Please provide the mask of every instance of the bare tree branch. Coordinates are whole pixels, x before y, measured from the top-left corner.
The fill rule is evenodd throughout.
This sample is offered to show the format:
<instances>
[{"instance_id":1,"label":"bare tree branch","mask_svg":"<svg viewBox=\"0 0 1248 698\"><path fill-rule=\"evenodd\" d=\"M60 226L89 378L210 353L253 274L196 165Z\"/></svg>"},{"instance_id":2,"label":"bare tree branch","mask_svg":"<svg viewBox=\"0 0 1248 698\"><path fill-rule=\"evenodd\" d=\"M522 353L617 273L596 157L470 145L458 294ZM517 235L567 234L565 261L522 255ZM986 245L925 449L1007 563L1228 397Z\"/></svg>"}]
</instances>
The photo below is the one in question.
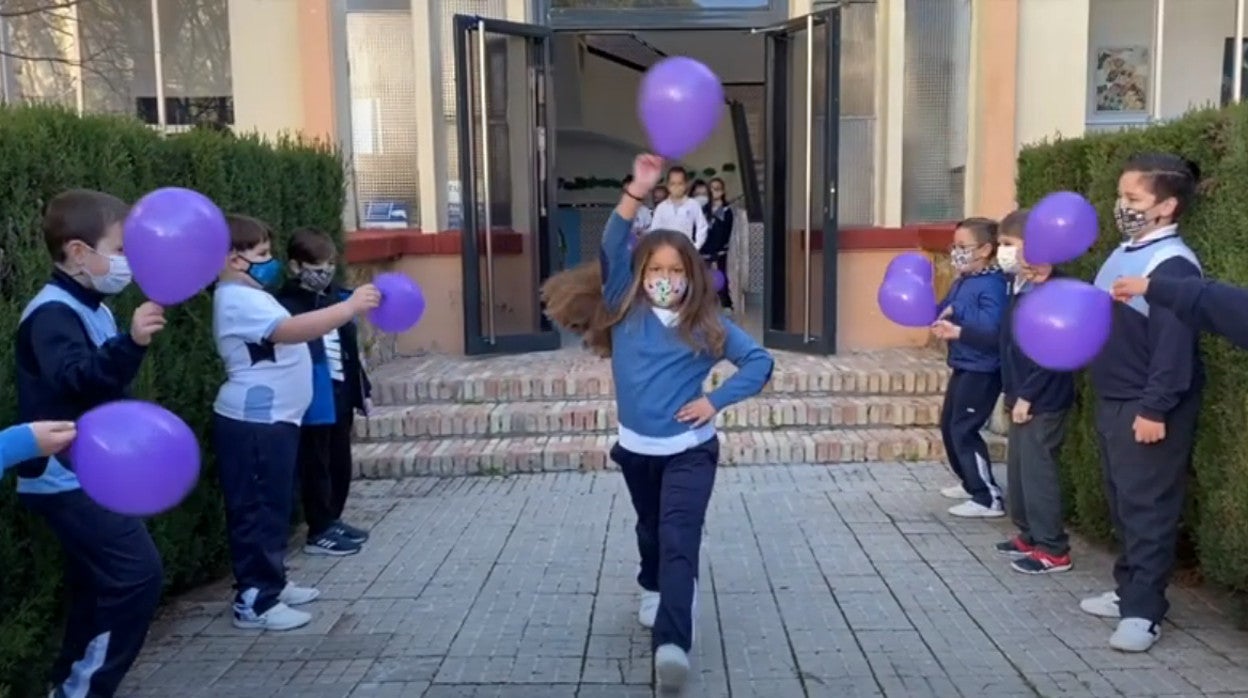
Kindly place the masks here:
<instances>
[{"instance_id":1,"label":"bare tree branch","mask_svg":"<svg viewBox=\"0 0 1248 698\"><path fill-rule=\"evenodd\" d=\"M27 16L47 12L54 12L60 10L67 9L79 4L82 0L48 0L50 1L40 3L20 9L11 9L15 3L11 2L0 2L0 18L7 18Z\"/></svg>"}]
</instances>

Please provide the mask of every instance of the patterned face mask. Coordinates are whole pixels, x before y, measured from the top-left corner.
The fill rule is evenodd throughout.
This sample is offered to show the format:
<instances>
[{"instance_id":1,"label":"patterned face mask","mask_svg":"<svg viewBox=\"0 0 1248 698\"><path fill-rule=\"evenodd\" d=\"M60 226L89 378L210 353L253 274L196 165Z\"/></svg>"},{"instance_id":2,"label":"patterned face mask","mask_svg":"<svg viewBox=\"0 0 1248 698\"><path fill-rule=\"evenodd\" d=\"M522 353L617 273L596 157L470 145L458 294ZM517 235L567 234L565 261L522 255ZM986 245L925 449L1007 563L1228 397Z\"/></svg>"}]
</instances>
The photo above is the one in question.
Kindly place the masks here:
<instances>
[{"instance_id":1,"label":"patterned face mask","mask_svg":"<svg viewBox=\"0 0 1248 698\"><path fill-rule=\"evenodd\" d=\"M305 268L299 270L299 280L302 287L315 293L319 293L325 290L333 280L334 268Z\"/></svg>"},{"instance_id":2,"label":"patterned face mask","mask_svg":"<svg viewBox=\"0 0 1248 698\"><path fill-rule=\"evenodd\" d=\"M679 302L685 294L687 282L683 276L670 277L662 276L658 276L647 279L644 283L645 290L652 304L660 308L669 308Z\"/></svg>"},{"instance_id":3,"label":"patterned face mask","mask_svg":"<svg viewBox=\"0 0 1248 698\"><path fill-rule=\"evenodd\" d=\"M965 270L973 263L975 251L974 248L966 248L959 246L954 246L950 252L951 263L955 271L961 272Z\"/></svg>"},{"instance_id":4,"label":"patterned face mask","mask_svg":"<svg viewBox=\"0 0 1248 698\"><path fill-rule=\"evenodd\" d=\"M1128 239L1134 238L1140 234L1149 227L1150 223L1146 212L1129 207L1124 201L1120 200L1115 204L1114 217L1117 228L1124 237Z\"/></svg>"}]
</instances>

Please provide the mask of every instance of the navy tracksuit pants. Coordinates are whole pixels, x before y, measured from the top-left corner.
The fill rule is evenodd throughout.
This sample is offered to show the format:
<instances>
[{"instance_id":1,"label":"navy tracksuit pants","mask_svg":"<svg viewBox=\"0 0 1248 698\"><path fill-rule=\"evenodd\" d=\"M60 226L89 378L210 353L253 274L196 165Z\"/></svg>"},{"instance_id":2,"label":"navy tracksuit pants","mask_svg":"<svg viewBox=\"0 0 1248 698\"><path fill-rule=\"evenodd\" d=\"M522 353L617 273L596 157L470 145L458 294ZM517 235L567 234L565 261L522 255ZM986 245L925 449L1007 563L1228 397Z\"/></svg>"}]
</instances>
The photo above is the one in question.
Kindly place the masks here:
<instances>
[{"instance_id":1,"label":"navy tracksuit pants","mask_svg":"<svg viewBox=\"0 0 1248 698\"><path fill-rule=\"evenodd\" d=\"M1001 380L999 372L986 373L954 369L949 379L942 409L940 427L947 458L952 469L974 501L988 508L1001 501L1003 493L993 477L988 449L981 432L991 417L1001 391Z\"/></svg>"},{"instance_id":2,"label":"navy tracksuit pants","mask_svg":"<svg viewBox=\"0 0 1248 698\"><path fill-rule=\"evenodd\" d=\"M649 456L634 453L617 445L612 448L610 458L621 467L638 519L636 528L640 565L637 581L644 590L660 592L660 604L652 633L652 648L673 643L688 652L693 644L699 557L704 521L713 488L719 453L718 437L683 452L668 456Z\"/></svg>"}]
</instances>

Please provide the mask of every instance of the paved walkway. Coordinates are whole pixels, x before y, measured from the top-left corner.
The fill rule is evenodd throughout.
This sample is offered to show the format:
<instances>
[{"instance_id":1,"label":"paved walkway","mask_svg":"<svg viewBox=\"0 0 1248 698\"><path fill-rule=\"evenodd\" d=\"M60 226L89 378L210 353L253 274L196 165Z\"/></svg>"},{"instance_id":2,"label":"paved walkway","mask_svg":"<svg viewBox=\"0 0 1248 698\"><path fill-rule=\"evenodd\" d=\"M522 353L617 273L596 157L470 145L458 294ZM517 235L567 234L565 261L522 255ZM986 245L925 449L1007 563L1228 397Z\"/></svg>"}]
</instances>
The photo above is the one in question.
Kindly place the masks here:
<instances>
[{"instance_id":1,"label":"paved walkway","mask_svg":"<svg viewBox=\"0 0 1248 698\"><path fill-rule=\"evenodd\" d=\"M1002 522L954 521L939 513L947 504L935 491L947 481L941 465L872 464L721 469L709 519L703 559L701 610L689 696L721 698L812 696L1155 696L1248 695L1248 634L1240 633L1197 591L1175 589L1173 618L1158 646L1148 655L1124 655L1107 648L1111 624L1078 612L1078 597L1105 589L1110 557L1079 546L1075 572L1034 578L1011 572L989 549L1009 528ZM293 578L323 590L312 626L288 634L250 635L230 628L223 584L174 603L161 619L131 680L129 696L368 697L628 698L653 695L647 632L636 624L631 506L618 473L564 473L497 478L428 479L360 483L353 503L356 521L373 526L373 540L360 556L339 560L293 557Z\"/></svg>"}]
</instances>

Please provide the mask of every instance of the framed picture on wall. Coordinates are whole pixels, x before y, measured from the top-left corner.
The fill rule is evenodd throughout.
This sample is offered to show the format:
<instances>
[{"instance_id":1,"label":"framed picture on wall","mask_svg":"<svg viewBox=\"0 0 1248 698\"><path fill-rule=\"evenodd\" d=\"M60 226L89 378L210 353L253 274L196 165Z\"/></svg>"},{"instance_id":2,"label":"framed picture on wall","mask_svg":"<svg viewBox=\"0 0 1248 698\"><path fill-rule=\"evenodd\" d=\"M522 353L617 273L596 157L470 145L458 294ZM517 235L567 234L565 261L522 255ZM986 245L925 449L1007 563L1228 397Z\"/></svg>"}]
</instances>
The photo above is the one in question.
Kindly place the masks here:
<instances>
[{"instance_id":1,"label":"framed picture on wall","mask_svg":"<svg viewBox=\"0 0 1248 698\"><path fill-rule=\"evenodd\" d=\"M1222 67L1221 94L1220 103L1224 107L1230 103L1233 89L1233 71L1234 37L1229 37L1225 39ZM1243 77L1240 92L1240 101L1248 97L1248 39L1243 42L1240 59L1243 70Z\"/></svg>"},{"instance_id":2,"label":"framed picture on wall","mask_svg":"<svg viewBox=\"0 0 1248 698\"><path fill-rule=\"evenodd\" d=\"M1140 117L1147 118L1150 106L1151 78L1150 47L1141 45L1100 47L1096 49L1092 66L1092 86L1091 103L1093 116L1103 118Z\"/></svg>"}]
</instances>

